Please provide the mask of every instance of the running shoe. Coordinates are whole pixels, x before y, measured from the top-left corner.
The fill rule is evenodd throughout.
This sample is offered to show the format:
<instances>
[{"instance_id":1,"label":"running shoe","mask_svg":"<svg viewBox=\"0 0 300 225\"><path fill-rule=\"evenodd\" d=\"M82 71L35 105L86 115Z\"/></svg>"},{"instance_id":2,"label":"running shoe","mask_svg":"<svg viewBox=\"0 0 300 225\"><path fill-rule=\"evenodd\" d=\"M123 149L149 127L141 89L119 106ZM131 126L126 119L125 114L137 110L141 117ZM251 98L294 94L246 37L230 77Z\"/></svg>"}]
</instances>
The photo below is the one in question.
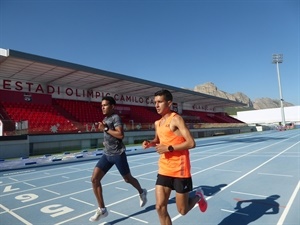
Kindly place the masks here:
<instances>
[{"instance_id":1,"label":"running shoe","mask_svg":"<svg viewBox=\"0 0 300 225\"><path fill-rule=\"evenodd\" d=\"M200 188L199 187L196 191L196 196L197 194L200 198L199 202L198 200L198 205L201 212L205 212L207 209L207 207L208 205L203 193L203 190Z\"/></svg>"},{"instance_id":2,"label":"running shoe","mask_svg":"<svg viewBox=\"0 0 300 225\"><path fill-rule=\"evenodd\" d=\"M145 205L147 202L147 190L145 189L143 189L143 193L139 195L140 201L140 207L146 206Z\"/></svg>"},{"instance_id":3,"label":"running shoe","mask_svg":"<svg viewBox=\"0 0 300 225\"><path fill-rule=\"evenodd\" d=\"M108 215L108 211L106 209L103 211L99 208L98 207L95 213L92 217L89 218L89 221L94 222L99 220L100 219L104 218Z\"/></svg>"}]
</instances>

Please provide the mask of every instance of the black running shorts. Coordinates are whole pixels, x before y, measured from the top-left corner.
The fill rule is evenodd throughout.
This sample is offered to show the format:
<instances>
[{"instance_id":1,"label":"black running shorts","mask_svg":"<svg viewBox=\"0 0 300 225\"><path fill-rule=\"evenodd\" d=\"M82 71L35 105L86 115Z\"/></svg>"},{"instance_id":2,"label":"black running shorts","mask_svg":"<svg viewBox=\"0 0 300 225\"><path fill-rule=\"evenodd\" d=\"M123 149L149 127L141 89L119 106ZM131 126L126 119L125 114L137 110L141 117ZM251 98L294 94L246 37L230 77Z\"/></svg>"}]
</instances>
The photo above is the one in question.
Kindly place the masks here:
<instances>
[{"instance_id":1,"label":"black running shorts","mask_svg":"<svg viewBox=\"0 0 300 225\"><path fill-rule=\"evenodd\" d=\"M189 192L193 190L192 178L179 178L167 176L162 175L158 174L157 176L156 185L160 185L163 186L168 187L173 190L174 190L178 193L185 193Z\"/></svg>"}]
</instances>

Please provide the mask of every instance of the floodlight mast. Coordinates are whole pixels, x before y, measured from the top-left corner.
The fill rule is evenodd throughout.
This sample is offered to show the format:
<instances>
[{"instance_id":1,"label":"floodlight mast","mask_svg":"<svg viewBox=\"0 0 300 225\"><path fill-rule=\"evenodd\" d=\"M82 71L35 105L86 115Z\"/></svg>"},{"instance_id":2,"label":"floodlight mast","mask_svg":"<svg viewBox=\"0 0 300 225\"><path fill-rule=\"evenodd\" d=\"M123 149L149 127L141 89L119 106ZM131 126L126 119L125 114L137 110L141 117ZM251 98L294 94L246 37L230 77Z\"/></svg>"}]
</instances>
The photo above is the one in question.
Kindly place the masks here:
<instances>
[{"instance_id":1,"label":"floodlight mast","mask_svg":"<svg viewBox=\"0 0 300 225\"><path fill-rule=\"evenodd\" d=\"M282 63L283 61L283 54L273 54L273 58L272 63L275 64L276 64L277 70L278 81L279 89L280 98L281 108L282 125L283 126L287 125L286 124L285 120L285 116L283 102L284 101L282 95L281 82L279 68L279 63Z\"/></svg>"}]
</instances>

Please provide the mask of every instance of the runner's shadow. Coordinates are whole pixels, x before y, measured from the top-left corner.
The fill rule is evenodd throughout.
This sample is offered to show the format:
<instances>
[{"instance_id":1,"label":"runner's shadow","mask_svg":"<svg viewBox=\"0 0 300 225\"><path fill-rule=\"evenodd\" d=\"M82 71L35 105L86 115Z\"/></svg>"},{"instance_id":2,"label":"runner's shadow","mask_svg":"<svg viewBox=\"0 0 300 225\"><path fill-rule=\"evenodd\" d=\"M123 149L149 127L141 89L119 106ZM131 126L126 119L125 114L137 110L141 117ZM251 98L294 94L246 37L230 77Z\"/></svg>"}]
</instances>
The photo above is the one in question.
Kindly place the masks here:
<instances>
[{"instance_id":1,"label":"runner's shadow","mask_svg":"<svg viewBox=\"0 0 300 225\"><path fill-rule=\"evenodd\" d=\"M242 200L238 200L237 204L235 208L236 211L227 217L222 220L218 225L247 225L258 219L264 215L277 214L279 211L279 203L274 200L278 199L280 196L278 195L272 195L264 199L258 199ZM243 203L247 204L243 209L241 206Z\"/></svg>"},{"instance_id":2,"label":"runner's shadow","mask_svg":"<svg viewBox=\"0 0 300 225\"><path fill-rule=\"evenodd\" d=\"M212 186L208 186L202 185L198 187L201 187L203 191L205 196L210 196L214 195L220 191L221 191L222 188L228 185L226 184L218 184L220 185Z\"/></svg>"},{"instance_id":3,"label":"runner's shadow","mask_svg":"<svg viewBox=\"0 0 300 225\"><path fill-rule=\"evenodd\" d=\"M210 196L214 195L220 191L224 187L228 185L226 184L218 184L220 185L212 186L201 185L194 188L193 191L190 192L189 195L191 197L195 196L195 191L196 193L197 188L201 187L201 188L203 191L204 196ZM169 199L169 200L168 204L175 203L176 203L176 200L174 196L173 198Z\"/></svg>"},{"instance_id":4,"label":"runner's shadow","mask_svg":"<svg viewBox=\"0 0 300 225\"><path fill-rule=\"evenodd\" d=\"M218 184L220 185L212 186L201 185L199 186L194 188L193 191L190 192L189 195L191 197L195 196L195 191L196 193L197 188L201 187L201 188L203 191L204 196L211 196L216 194L217 192L221 191L222 188L228 185L226 184ZM169 200L168 204L174 203L176 202L175 197L174 197Z\"/></svg>"}]
</instances>

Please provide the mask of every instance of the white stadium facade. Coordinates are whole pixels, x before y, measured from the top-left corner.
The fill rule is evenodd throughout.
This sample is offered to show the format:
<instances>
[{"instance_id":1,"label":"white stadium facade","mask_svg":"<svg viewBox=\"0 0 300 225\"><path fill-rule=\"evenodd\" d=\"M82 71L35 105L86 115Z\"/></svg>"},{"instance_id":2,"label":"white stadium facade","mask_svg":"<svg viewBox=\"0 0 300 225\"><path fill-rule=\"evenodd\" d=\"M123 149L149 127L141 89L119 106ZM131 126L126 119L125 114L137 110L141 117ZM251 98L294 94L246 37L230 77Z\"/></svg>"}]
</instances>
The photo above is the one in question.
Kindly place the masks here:
<instances>
[{"instance_id":1,"label":"white stadium facade","mask_svg":"<svg viewBox=\"0 0 300 225\"><path fill-rule=\"evenodd\" d=\"M300 106L291 106L287 107L283 107L283 115L281 108L275 108L256 110L245 111L237 112L237 114L236 118L248 124L256 124L273 125L277 125L282 124L283 120L288 124L292 123L296 124L300 124Z\"/></svg>"}]
</instances>

